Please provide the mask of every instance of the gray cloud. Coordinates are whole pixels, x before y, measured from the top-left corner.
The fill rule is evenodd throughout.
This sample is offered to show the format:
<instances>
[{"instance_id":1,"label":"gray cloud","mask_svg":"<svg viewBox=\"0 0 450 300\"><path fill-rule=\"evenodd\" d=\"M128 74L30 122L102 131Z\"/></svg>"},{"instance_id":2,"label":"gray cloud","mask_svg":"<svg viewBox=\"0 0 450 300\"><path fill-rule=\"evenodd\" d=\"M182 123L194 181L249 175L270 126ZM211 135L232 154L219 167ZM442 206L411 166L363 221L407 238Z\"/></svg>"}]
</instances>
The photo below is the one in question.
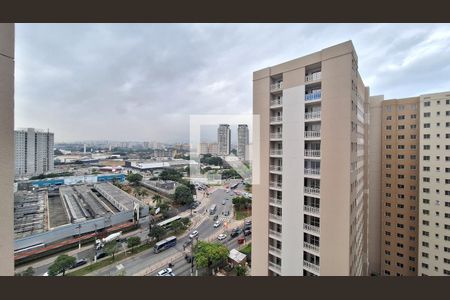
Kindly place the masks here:
<instances>
[{"instance_id":1,"label":"gray cloud","mask_svg":"<svg viewBox=\"0 0 450 300\"><path fill-rule=\"evenodd\" d=\"M95 139L131 140L188 141L189 114L252 113L252 72L256 70L307 54L346 40L353 40L359 57L360 73L373 94L384 94L387 98L404 97L450 89L450 25L445 24L192 24L18 24L16 28L16 127L50 128L55 134L57 141L67 141Z\"/></svg>"}]
</instances>

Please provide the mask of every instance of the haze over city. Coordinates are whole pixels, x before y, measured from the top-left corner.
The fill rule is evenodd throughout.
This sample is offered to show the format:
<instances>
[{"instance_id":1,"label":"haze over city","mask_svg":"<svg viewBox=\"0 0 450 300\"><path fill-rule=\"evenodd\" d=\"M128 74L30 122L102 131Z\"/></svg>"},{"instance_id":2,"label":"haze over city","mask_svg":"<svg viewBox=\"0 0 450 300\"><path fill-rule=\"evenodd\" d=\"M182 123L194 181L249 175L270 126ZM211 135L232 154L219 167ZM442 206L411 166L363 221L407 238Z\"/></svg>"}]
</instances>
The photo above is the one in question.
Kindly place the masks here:
<instances>
[{"instance_id":1,"label":"haze over city","mask_svg":"<svg viewBox=\"0 0 450 300\"><path fill-rule=\"evenodd\" d=\"M195 24L20 24L16 25L15 127L33 127L53 130L57 143L84 140L157 140L163 142L189 141L189 114L250 114L252 110L252 75L253 71L301 56L347 40L352 40L359 55L359 69L373 96L382 92L386 98L398 98L444 90L449 86L450 28L448 24ZM212 129L207 140L215 140L216 131Z\"/></svg>"}]
</instances>

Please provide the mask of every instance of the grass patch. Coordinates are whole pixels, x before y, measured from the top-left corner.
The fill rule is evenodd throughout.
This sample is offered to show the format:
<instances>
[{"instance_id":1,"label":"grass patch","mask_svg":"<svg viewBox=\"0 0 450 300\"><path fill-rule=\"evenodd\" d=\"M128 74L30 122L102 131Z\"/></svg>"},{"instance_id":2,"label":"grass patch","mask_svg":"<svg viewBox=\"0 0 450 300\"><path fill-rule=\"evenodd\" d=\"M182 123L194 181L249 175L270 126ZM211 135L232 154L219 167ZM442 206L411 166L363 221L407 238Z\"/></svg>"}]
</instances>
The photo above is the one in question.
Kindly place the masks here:
<instances>
[{"instance_id":1,"label":"grass patch","mask_svg":"<svg viewBox=\"0 0 450 300\"><path fill-rule=\"evenodd\" d=\"M239 250L240 252L247 255L251 254L251 243L250 243L246 245L241 249Z\"/></svg>"},{"instance_id":2,"label":"grass patch","mask_svg":"<svg viewBox=\"0 0 450 300\"><path fill-rule=\"evenodd\" d=\"M247 218L251 216L251 210L236 210L235 213L235 219L237 220L241 220Z\"/></svg>"}]
</instances>

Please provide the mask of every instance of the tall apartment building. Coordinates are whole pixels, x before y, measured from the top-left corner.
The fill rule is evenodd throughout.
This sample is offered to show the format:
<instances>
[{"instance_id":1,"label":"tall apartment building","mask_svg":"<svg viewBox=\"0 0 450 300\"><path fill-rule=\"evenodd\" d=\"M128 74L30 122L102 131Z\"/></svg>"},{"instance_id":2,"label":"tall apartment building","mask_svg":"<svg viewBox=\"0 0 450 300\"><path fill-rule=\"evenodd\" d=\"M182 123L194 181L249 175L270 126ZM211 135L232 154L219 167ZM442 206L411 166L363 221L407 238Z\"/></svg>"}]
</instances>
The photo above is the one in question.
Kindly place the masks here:
<instances>
[{"instance_id":1,"label":"tall apartment building","mask_svg":"<svg viewBox=\"0 0 450 300\"><path fill-rule=\"evenodd\" d=\"M367 117L369 88L365 87L358 71L358 60L352 42L349 41L309 55L254 72L253 77L253 112L260 117L260 130L254 132L254 137L260 141L259 173L260 183L253 185L254 200L253 214L259 216L253 220L252 253L252 275L305 275L368 275L367 236L368 189L367 172L368 165L367 152L368 121Z\"/></svg>"},{"instance_id":2,"label":"tall apartment building","mask_svg":"<svg viewBox=\"0 0 450 300\"><path fill-rule=\"evenodd\" d=\"M220 124L218 128L218 154L224 156L229 155L231 150L231 133L230 126L227 124Z\"/></svg>"},{"instance_id":3,"label":"tall apartment building","mask_svg":"<svg viewBox=\"0 0 450 300\"><path fill-rule=\"evenodd\" d=\"M244 124L239 124L238 127L238 140L237 155L241 160L246 161L249 159L249 132L248 125Z\"/></svg>"},{"instance_id":4,"label":"tall apartment building","mask_svg":"<svg viewBox=\"0 0 450 300\"><path fill-rule=\"evenodd\" d=\"M386 100L382 102L382 111L381 150L382 154L381 165L381 259L381 274L385 276L417 276L418 226L418 219L419 153L420 130L419 122L420 118L419 97L411 98Z\"/></svg>"},{"instance_id":5,"label":"tall apartment building","mask_svg":"<svg viewBox=\"0 0 450 300\"><path fill-rule=\"evenodd\" d=\"M54 144L54 134L47 131L38 130L31 128L14 130L15 148L15 175L18 177L42 174L54 170L54 162L53 158Z\"/></svg>"},{"instance_id":6,"label":"tall apartment building","mask_svg":"<svg viewBox=\"0 0 450 300\"><path fill-rule=\"evenodd\" d=\"M441 93L424 95L420 96L420 154L419 213L420 229L419 236L418 275L450 275L450 92Z\"/></svg>"},{"instance_id":7,"label":"tall apartment building","mask_svg":"<svg viewBox=\"0 0 450 300\"><path fill-rule=\"evenodd\" d=\"M14 272L13 245L13 187L14 153L14 50L14 24L8 24L0 23L0 154L0 170L1 170L0 183L0 275L7 276L12 276Z\"/></svg>"},{"instance_id":8,"label":"tall apartment building","mask_svg":"<svg viewBox=\"0 0 450 300\"><path fill-rule=\"evenodd\" d=\"M206 154L217 155L218 153L218 144L216 143L200 143L200 154Z\"/></svg>"}]
</instances>

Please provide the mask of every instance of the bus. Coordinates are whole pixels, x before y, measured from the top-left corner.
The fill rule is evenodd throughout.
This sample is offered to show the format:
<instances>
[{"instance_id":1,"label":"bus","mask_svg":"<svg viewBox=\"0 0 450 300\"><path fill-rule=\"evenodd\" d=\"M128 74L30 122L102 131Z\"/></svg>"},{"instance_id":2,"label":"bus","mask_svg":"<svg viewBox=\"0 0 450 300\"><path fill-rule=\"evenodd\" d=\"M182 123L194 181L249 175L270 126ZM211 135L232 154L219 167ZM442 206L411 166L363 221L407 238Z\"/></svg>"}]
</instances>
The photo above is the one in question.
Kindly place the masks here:
<instances>
[{"instance_id":1,"label":"bus","mask_svg":"<svg viewBox=\"0 0 450 300\"><path fill-rule=\"evenodd\" d=\"M215 205L214 203L210 208L210 213L211 215L215 214L217 207L216 203Z\"/></svg>"},{"instance_id":2,"label":"bus","mask_svg":"<svg viewBox=\"0 0 450 300\"><path fill-rule=\"evenodd\" d=\"M154 247L154 253L158 253L176 245L177 240L176 237L177 236L171 236L167 238L156 243Z\"/></svg>"},{"instance_id":3,"label":"bus","mask_svg":"<svg viewBox=\"0 0 450 300\"><path fill-rule=\"evenodd\" d=\"M174 221L181 220L181 217L180 216L177 216L173 217L163 221L156 224L158 226L160 226L164 228L169 228Z\"/></svg>"}]
</instances>

